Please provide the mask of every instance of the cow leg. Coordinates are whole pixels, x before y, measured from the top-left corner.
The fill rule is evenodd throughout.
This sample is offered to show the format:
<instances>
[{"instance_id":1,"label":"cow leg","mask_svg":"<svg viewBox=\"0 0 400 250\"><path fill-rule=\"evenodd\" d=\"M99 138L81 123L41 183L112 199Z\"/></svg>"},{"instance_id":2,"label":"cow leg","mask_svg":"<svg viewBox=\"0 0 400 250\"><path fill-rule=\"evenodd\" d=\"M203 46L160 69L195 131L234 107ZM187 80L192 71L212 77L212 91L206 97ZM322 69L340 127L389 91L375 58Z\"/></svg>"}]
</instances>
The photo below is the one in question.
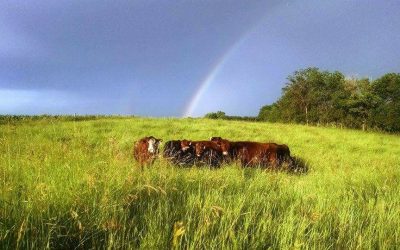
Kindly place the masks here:
<instances>
[{"instance_id":1,"label":"cow leg","mask_svg":"<svg viewBox=\"0 0 400 250\"><path fill-rule=\"evenodd\" d=\"M140 167L140 170L143 171L144 169L144 163L143 159L140 159L139 163Z\"/></svg>"},{"instance_id":2,"label":"cow leg","mask_svg":"<svg viewBox=\"0 0 400 250\"><path fill-rule=\"evenodd\" d=\"M242 167L246 167L247 163L247 161L245 155L242 153L240 153L238 158L240 159L241 165Z\"/></svg>"},{"instance_id":3,"label":"cow leg","mask_svg":"<svg viewBox=\"0 0 400 250\"><path fill-rule=\"evenodd\" d=\"M243 167L247 167L248 165L248 161L246 159L242 158L241 161L242 168Z\"/></svg>"},{"instance_id":4,"label":"cow leg","mask_svg":"<svg viewBox=\"0 0 400 250\"><path fill-rule=\"evenodd\" d=\"M248 167L248 166L250 162L248 150L245 148L243 148L239 150L238 155L239 160L240 158L241 166L244 167Z\"/></svg>"}]
</instances>

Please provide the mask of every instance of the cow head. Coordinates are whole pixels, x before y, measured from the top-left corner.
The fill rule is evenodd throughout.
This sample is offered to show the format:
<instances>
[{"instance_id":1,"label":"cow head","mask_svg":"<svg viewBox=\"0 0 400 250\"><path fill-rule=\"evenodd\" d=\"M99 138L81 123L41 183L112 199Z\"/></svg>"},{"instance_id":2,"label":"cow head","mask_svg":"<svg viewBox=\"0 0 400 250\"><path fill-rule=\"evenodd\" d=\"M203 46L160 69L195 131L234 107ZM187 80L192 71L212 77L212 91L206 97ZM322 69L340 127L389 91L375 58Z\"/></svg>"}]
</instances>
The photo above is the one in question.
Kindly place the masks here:
<instances>
[{"instance_id":1,"label":"cow head","mask_svg":"<svg viewBox=\"0 0 400 250\"><path fill-rule=\"evenodd\" d=\"M152 136L148 137L147 136L148 151L149 153L154 154L158 152L158 146L161 144L162 140L163 139L158 139Z\"/></svg>"},{"instance_id":2,"label":"cow head","mask_svg":"<svg viewBox=\"0 0 400 250\"><path fill-rule=\"evenodd\" d=\"M222 137L212 137L211 136L210 141L216 142L220 142L222 139L223 141Z\"/></svg>"},{"instance_id":3,"label":"cow head","mask_svg":"<svg viewBox=\"0 0 400 250\"><path fill-rule=\"evenodd\" d=\"M197 142L195 146L195 152L197 157L200 157L203 153L205 151L206 147L205 143L201 142Z\"/></svg>"},{"instance_id":4,"label":"cow head","mask_svg":"<svg viewBox=\"0 0 400 250\"><path fill-rule=\"evenodd\" d=\"M222 153L225 156L227 156L230 148L230 142L227 140L220 137L211 137L210 140L220 146Z\"/></svg>"},{"instance_id":5,"label":"cow head","mask_svg":"<svg viewBox=\"0 0 400 250\"><path fill-rule=\"evenodd\" d=\"M181 150L185 152L187 150L191 147L192 147L192 142L188 140L185 139L180 142L181 144Z\"/></svg>"}]
</instances>

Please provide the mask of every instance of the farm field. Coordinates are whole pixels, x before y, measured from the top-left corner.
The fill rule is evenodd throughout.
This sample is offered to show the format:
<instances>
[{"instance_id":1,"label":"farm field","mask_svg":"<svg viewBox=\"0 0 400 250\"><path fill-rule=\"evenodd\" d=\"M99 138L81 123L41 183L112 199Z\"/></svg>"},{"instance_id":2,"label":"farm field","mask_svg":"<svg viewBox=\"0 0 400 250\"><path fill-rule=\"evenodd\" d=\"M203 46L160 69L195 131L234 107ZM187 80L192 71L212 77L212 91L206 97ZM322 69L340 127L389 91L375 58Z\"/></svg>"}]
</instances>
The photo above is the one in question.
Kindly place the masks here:
<instances>
[{"instance_id":1,"label":"farm field","mask_svg":"<svg viewBox=\"0 0 400 250\"><path fill-rule=\"evenodd\" d=\"M400 245L400 135L394 135L343 129L314 127L298 125L199 119L187 119L111 117L76 121L72 119L47 117L35 119L0 121L0 249L41 249L46 248L77 249L170 249L297 249L301 248L332 249L395 249ZM214 135L234 140L272 141L289 145L292 154L306 163L309 171L301 174L257 169L242 169L238 164L223 165L220 169L198 168L180 168L169 164L165 159L158 158L153 166L142 171L131 156L134 140L150 135L164 140L179 139L205 140Z\"/></svg>"}]
</instances>

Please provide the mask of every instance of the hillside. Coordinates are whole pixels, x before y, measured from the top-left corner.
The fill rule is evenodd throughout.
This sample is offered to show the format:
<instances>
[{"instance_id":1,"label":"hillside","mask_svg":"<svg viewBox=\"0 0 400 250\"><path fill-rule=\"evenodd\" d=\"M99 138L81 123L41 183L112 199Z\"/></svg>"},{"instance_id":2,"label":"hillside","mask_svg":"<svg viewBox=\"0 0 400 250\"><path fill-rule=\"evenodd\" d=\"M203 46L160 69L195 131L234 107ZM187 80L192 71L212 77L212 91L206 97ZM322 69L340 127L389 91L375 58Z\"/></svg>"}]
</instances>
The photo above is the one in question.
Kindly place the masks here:
<instances>
[{"instance_id":1,"label":"hillside","mask_svg":"<svg viewBox=\"0 0 400 250\"><path fill-rule=\"evenodd\" d=\"M310 127L299 125L196 119L152 119L119 117L77 121L51 118L32 120L16 120L0 125L0 249L27 248L126 248L163 249L173 247L193 249L226 248L298 248L303 247L344 249L367 248L394 248L400 244L400 136L331 128ZM221 136L233 140L272 141L289 145L292 154L305 162L309 170L305 175L255 169L242 169L237 165L225 165L219 169L197 168L178 168L170 165L163 159L157 160L154 166L141 172L131 156L133 141L150 134L166 141L172 139L207 139L212 136Z\"/></svg>"}]
</instances>

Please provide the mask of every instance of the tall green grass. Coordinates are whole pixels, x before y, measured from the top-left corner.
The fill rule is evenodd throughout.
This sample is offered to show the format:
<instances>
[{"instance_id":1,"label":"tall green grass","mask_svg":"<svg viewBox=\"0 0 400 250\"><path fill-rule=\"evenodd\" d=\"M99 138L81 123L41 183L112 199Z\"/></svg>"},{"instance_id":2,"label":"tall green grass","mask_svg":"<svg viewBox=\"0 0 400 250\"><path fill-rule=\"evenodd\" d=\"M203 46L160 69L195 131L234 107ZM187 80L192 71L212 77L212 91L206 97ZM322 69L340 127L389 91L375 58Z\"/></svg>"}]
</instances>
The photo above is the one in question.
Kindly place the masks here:
<instances>
[{"instance_id":1,"label":"tall green grass","mask_svg":"<svg viewBox=\"0 0 400 250\"><path fill-rule=\"evenodd\" d=\"M95 248L167 249L172 248L195 249L296 249L300 248L349 249L396 249L400 244L400 136L358 131L311 127L296 125L196 119L99 118L81 121L44 118L35 120L10 120L0 126L0 249ZM171 165L162 158L158 159L153 166L142 171L132 157L133 141L148 135L165 139L206 139L212 136L220 136L235 140L271 141L288 144L293 155L302 159L310 169L303 175L257 169L243 169L234 164L217 169L199 168L179 168Z\"/></svg>"}]
</instances>

